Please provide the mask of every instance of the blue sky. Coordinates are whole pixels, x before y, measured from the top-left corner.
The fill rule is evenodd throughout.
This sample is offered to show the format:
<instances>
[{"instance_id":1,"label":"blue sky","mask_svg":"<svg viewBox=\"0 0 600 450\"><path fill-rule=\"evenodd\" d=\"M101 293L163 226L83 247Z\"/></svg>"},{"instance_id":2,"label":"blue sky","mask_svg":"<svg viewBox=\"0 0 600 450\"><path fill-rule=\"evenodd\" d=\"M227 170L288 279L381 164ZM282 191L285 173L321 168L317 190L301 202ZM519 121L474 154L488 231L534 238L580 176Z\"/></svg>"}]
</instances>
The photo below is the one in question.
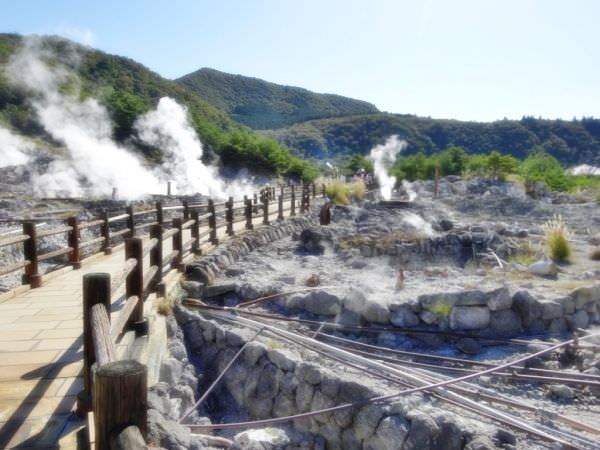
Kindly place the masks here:
<instances>
[{"instance_id":1,"label":"blue sky","mask_svg":"<svg viewBox=\"0 0 600 450\"><path fill-rule=\"evenodd\" d=\"M104 51L133 58L167 78L175 78L203 67L257 77L278 83L303 87L318 92L335 93L369 101L385 111L435 117L485 121L529 115L547 118L600 117L600 2L592 0L520 0L450 0L397 1L375 0L232 0L228 1L156 0L85 1L65 0L2 0L1 4L0 31L27 34L58 34L88 43Z\"/></svg>"}]
</instances>

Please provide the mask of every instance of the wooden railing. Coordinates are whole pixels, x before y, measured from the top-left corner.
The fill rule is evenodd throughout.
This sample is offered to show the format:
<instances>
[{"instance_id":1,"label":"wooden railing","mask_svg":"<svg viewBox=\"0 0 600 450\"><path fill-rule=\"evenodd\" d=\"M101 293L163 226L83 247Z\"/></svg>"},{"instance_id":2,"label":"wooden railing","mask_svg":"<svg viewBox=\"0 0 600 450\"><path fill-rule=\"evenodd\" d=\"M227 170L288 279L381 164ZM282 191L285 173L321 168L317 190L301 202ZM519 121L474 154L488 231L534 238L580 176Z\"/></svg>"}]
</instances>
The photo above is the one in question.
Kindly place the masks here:
<instances>
[{"instance_id":1,"label":"wooden railing","mask_svg":"<svg viewBox=\"0 0 600 450\"><path fill-rule=\"evenodd\" d=\"M93 411L94 449L145 448L147 411L146 391L147 383L147 367L132 360L117 360L116 345L127 330L134 330L137 336L148 333L148 323L144 316L144 301L152 292L159 296L165 296L165 287L162 281L165 269L184 270L184 256L199 253L203 243L218 244L218 231L224 229L227 236L235 235L235 225L245 221L245 229L253 229L256 219L262 219L261 223L268 224L270 219L270 205L277 205L277 220L295 215L295 188L287 189L281 188L277 199L274 189L265 190L259 195L236 202L230 197L226 202L216 203L209 199L206 204L190 204L186 202L179 206L163 207L159 202L153 210L136 212L131 207L127 213L111 217L105 217L89 226L102 225L104 252L110 248L110 240L115 234L108 231L111 223L127 220L127 226L118 235L126 235L124 265L116 274L94 273L83 275L83 303L84 389L78 396L78 411L81 415ZM310 192L315 198L317 190L304 187L300 210L307 211L310 204ZM123 296L122 306L111 322L111 304ZM141 225L134 220L143 215L152 215L154 221ZM135 231L149 227L149 237L135 237ZM180 213L167 221L163 215L168 212ZM20 238L29 240L24 233Z\"/></svg>"},{"instance_id":2,"label":"wooden railing","mask_svg":"<svg viewBox=\"0 0 600 450\"><path fill-rule=\"evenodd\" d=\"M181 205L163 206L161 202L157 202L154 208L136 211L130 206L124 212L111 216L105 211L100 218L82 222L75 216L66 219L65 224L54 228L49 228L31 221L23 221L21 229L0 235L0 247L18 244L23 244L23 260L0 267L0 276L23 270L22 283L35 288L42 286L42 277L39 267L40 262L68 255L68 264L75 269L81 268L82 253L90 256L96 252L88 250L95 247L97 251L110 254L114 247L128 238L144 235L148 229L151 236L155 239L173 237L173 253L178 252L171 261L174 266L180 265L185 251L199 252L203 243L209 242L214 245L218 244L218 233L223 227L227 236L233 236L236 223L245 222L245 229L252 229L258 218L264 224L268 224L270 215L277 208L277 217L280 221L285 215L294 216L298 210L301 214L309 209L310 199L317 196L315 184L305 184L301 186L279 187L279 194L274 187L266 188L250 197L235 201L231 197L225 202L215 203L211 198L205 203L190 203L184 199ZM41 244L45 238L61 234L66 236L67 246L50 252L40 253ZM191 229L191 238L183 243L182 239L182 230ZM88 237L84 242L80 237L85 229ZM175 214L182 217L166 218ZM154 260L154 265L158 266L158 260ZM204 225L207 229L200 231Z\"/></svg>"}]
</instances>

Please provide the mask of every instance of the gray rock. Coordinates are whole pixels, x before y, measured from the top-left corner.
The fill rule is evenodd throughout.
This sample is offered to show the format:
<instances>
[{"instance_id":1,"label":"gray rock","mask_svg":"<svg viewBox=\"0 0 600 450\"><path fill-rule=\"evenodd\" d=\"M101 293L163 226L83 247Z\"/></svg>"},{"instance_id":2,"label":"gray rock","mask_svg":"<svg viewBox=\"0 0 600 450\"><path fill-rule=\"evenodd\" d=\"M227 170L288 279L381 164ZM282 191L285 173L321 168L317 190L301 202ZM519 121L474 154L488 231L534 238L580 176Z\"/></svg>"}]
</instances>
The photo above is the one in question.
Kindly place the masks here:
<instances>
[{"instance_id":1,"label":"gray rock","mask_svg":"<svg viewBox=\"0 0 600 450\"><path fill-rule=\"evenodd\" d=\"M290 439L284 430L279 428L269 427L253 430L249 430L236 434L233 439L234 443L232 448L235 450L269 450L282 449L290 444Z\"/></svg>"},{"instance_id":2,"label":"gray rock","mask_svg":"<svg viewBox=\"0 0 600 450\"><path fill-rule=\"evenodd\" d=\"M364 442L363 449L383 450L395 450L401 448L409 433L409 425L407 421L401 417L396 415L383 418L379 423L374 435Z\"/></svg>"},{"instance_id":3,"label":"gray rock","mask_svg":"<svg viewBox=\"0 0 600 450\"><path fill-rule=\"evenodd\" d=\"M237 288L236 284L230 283L226 284L223 284L207 286L204 286L202 293L202 298L210 298L219 297L232 292L235 292Z\"/></svg>"},{"instance_id":4,"label":"gray rock","mask_svg":"<svg viewBox=\"0 0 600 450\"><path fill-rule=\"evenodd\" d=\"M296 369L295 373L297 378L300 380L313 385L321 383L321 369L313 364L308 364L303 362L296 365Z\"/></svg>"},{"instance_id":5,"label":"gray rock","mask_svg":"<svg viewBox=\"0 0 600 450\"><path fill-rule=\"evenodd\" d=\"M170 340L168 343L168 349L171 356L179 361L183 362L187 360L187 351L182 341L176 340Z\"/></svg>"},{"instance_id":6,"label":"gray rock","mask_svg":"<svg viewBox=\"0 0 600 450\"><path fill-rule=\"evenodd\" d=\"M504 286L488 293L487 305L490 311L496 311L508 309L512 306L512 299L508 287Z\"/></svg>"},{"instance_id":7,"label":"gray rock","mask_svg":"<svg viewBox=\"0 0 600 450\"><path fill-rule=\"evenodd\" d=\"M390 316L390 322L394 325L401 328L418 326L419 322L419 317L413 312L409 306L401 305L393 309Z\"/></svg>"},{"instance_id":8,"label":"gray rock","mask_svg":"<svg viewBox=\"0 0 600 450\"><path fill-rule=\"evenodd\" d=\"M306 296L298 294L288 297L285 301L285 307L293 312L300 312L304 311L305 300Z\"/></svg>"},{"instance_id":9,"label":"gray rock","mask_svg":"<svg viewBox=\"0 0 600 450\"><path fill-rule=\"evenodd\" d=\"M348 310L356 313L361 314L366 303L367 299L365 295L360 289L352 288L343 300L343 307Z\"/></svg>"},{"instance_id":10,"label":"gray rock","mask_svg":"<svg viewBox=\"0 0 600 450\"><path fill-rule=\"evenodd\" d=\"M474 330L486 328L490 322L490 312L488 308L483 306L468 306L466 307L458 306L453 308L450 317L450 328L454 330Z\"/></svg>"},{"instance_id":11,"label":"gray rock","mask_svg":"<svg viewBox=\"0 0 600 450\"><path fill-rule=\"evenodd\" d=\"M325 241L326 237L320 230L314 229L306 229L301 232L300 236L300 240L301 248L308 253L313 254L319 255L324 253L325 249Z\"/></svg>"},{"instance_id":12,"label":"gray rock","mask_svg":"<svg viewBox=\"0 0 600 450\"><path fill-rule=\"evenodd\" d=\"M587 328L589 325L589 316L587 312L583 310L579 310L573 314L572 319L570 326L572 330L576 330L578 328Z\"/></svg>"},{"instance_id":13,"label":"gray rock","mask_svg":"<svg viewBox=\"0 0 600 450\"><path fill-rule=\"evenodd\" d=\"M583 308L586 304L600 301L600 284L596 284L592 286L586 286L577 288L572 291L570 295L573 299L575 303L575 308L578 310Z\"/></svg>"},{"instance_id":14,"label":"gray rock","mask_svg":"<svg viewBox=\"0 0 600 450\"><path fill-rule=\"evenodd\" d=\"M527 290L520 290L515 293L513 297L513 308L521 317L523 326L530 327L536 319L540 318L542 313L542 307L538 300L533 297Z\"/></svg>"},{"instance_id":15,"label":"gray rock","mask_svg":"<svg viewBox=\"0 0 600 450\"><path fill-rule=\"evenodd\" d=\"M564 313L564 309L562 304L555 302L552 301L548 302L541 302L542 312L542 316L541 316L543 320L549 320L563 317Z\"/></svg>"},{"instance_id":16,"label":"gray rock","mask_svg":"<svg viewBox=\"0 0 600 450\"><path fill-rule=\"evenodd\" d=\"M436 450L461 450L464 445L464 436L455 419L447 412L440 412L435 416L435 420L439 427L440 431L437 439Z\"/></svg>"},{"instance_id":17,"label":"gray rock","mask_svg":"<svg viewBox=\"0 0 600 450\"><path fill-rule=\"evenodd\" d=\"M267 353L267 349L265 344L254 341L249 343L244 350L243 355L244 360L248 366L253 366L256 364L260 357Z\"/></svg>"},{"instance_id":18,"label":"gray rock","mask_svg":"<svg viewBox=\"0 0 600 450\"><path fill-rule=\"evenodd\" d=\"M203 293L204 283L196 281L186 281L182 283L182 287L186 292L189 297L201 299Z\"/></svg>"},{"instance_id":19,"label":"gray rock","mask_svg":"<svg viewBox=\"0 0 600 450\"><path fill-rule=\"evenodd\" d=\"M312 402L312 398L315 390L312 384L305 383L299 383L296 389L296 407L299 412L304 412L308 411Z\"/></svg>"},{"instance_id":20,"label":"gray rock","mask_svg":"<svg viewBox=\"0 0 600 450\"><path fill-rule=\"evenodd\" d=\"M362 312L362 316L367 322L379 324L388 324L390 320L390 312L388 308L384 305L376 301L367 301Z\"/></svg>"},{"instance_id":21,"label":"gray rock","mask_svg":"<svg viewBox=\"0 0 600 450\"><path fill-rule=\"evenodd\" d=\"M481 350L481 346L478 341L472 338L461 338L455 344L458 349L465 354L474 355L478 354Z\"/></svg>"},{"instance_id":22,"label":"gray rock","mask_svg":"<svg viewBox=\"0 0 600 450\"><path fill-rule=\"evenodd\" d=\"M171 449L173 448L178 449L182 448L186 449L190 447L190 433L188 429L174 421L168 420L161 416L157 410L149 409L147 413L148 421L148 441L156 442L162 447Z\"/></svg>"},{"instance_id":23,"label":"gray rock","mask_svg":"<svg viewBox=\"0 0 600 450\"><path fill-rule=\"evenodd\" d=\"M163 361L160 369L159 380L164 382L170 385L176 385L179 381L183 372L184 367L182 362L177 359L173 358L168 358Z\"/></svg>"},{"instance_id":24,"label":"gray rock","mask_svg":"<svg viewBox=\"0 0 600 450\"><path fill-rule=\"evenodd\" d=\"M277 366L280 369L284 371L294 371L296 365L296 361L297 357L290 349L284 348L279 349L275 349L267 351L267 356L271 362Z\"/></svg>"},{"instance_id":25,"label":"gray rock","mask_svg":"<svg viewBox=\"0 0 600 450\"><path fill-rule=\"evenodd\" d=\"M355 434L353 429L349 428L344 429L341 435L342 444L341 448L344 450L362 450L361 440L357 438Z\"/></svg>"},{"instance_id":26,"label":"gray rock","mask_svg":"<svg viewBox=\"0 0 600 450\"><path fill-rule=\"evenodd\" d=\"M326 441L326 447L330 449L337 449L342 448L341 443L342 443L341 432L340 428L331 423L325 423L320 426L319 433Z\"/></svg>"},{"instance_id":27,"label":"gray rock","mask_svg":"<svg viewBox=\"0 0 600 450\"><path fill-rule=\"evenodd\" d=\"M318 291L313 291L306 296L304 300L304 308L308 311L318 315L329 316L333 316L339 314L342 308L342 302L340 298L325 291L317 290Z\"/></svg>"},{"instance_id":28,"label":"gray rock","mask_svg":"<svg viewBox=\"0 0 600 450\"><path fill-rule=\"evenodd\" d=\"M258 381L256 386L255 395L257 399L272 399L279 393L279 384L283 375L276 365L269 363L262 370L258 378Z\"/></svg>"},{"instance_id":29,"label":"gray rock","mask_svg":"<svg viewBox=\"0 0 600 450\"><path fill-rule=\"evenodd\" d=\"M540 276L554 276L558 273L558 269L555 263L547 257L545 256L539 260L528 266L528 271L532 274Z\"/></svg>"},{"instance_id":30,"label":"gray rock","mask_svg":"<svg viewBox=\"0 0 600 450\"><path fill-rule=\"evenodd\" d=\"M166 418L174 420L177 419L171 406L168 394L168 384L160 382L148 389L147 400L148 408L156 411Z\"/></svg>"},{"instance_id":31,"label":"gray rock","mask_svg":"<svg viewBox=\"0 0 600 450\"><path fill-rule=\"evenodd\" d=\"M574 392L572 388L566 385L562 384L551 384L550 387L550 391L553 396L561 400L567 401L571 401L574 397Z\"/></svg>"},{"instance_id":32,"label":"gray rock","mask_svg":"<svg viewBox=\"0 0 600 450\"><path fill-rule=\"evenodd\" d=\"M246 406L251 417L257 419L266 419L270 417L272 412L273 404L272 398L261 398L249 397L246 403Z\"/></svg>"},{"instance_id":33,"label":"gray rock","mask_svg":"<svg viewBox=\"0 0 600 450\"><path fill-rule=\"evenodd\" d=\"M335 405L335 402L330 398L322 393L321 390L315 390L313 397L311 402L310 411L314 411L329 408ZM331 414L320 414L314 418L317 422L324 423L329 422Z\"/></svg>"},{"instance_id":34,"label":"gray rock","mask_svg":"<svg viewBox=\"0 0 600 450\"><path fill-rule=\"evenodd\" d=\"M497 447L494 444L488 437L482 436L477 436L467 444L464 448L464 450L496 450Z\"/></svg>"},{"instance_id":35,"label":"gray rock","mask_svg":"<svg viewBox=\"0 0 600 450\"><path fill-rule=\"evenodd\" d=\"M354 433L357 439L364 440L370 437L375 431L380 421L384 414L384 410L382 406L377 404L370 404L359 410L354 417L353 426Z\"/></svg>"},{"instance_id":36,"label":"gray rock","mask_svg":"<svg viewBox=\"0 0 600 450\"><path fill-rule=\"evenodd\" d=\"M517 335L522 329L521 318L514 310L501 310L499 311L495 311L491 313L490 324L490 331L495 335L508 337Z\"/></svg>"},{"instance_id":37,"label":"gray rock","mask_svg":"<svg viewBox=\"0 0 600 450\"><path fill-rule=\"evenodd\" d=\"M295 414L298 412L296 407L296 403L295 399L289 396L283 394L279 394L275 399L273 406L273 413L275 417L283 417Z\"/></svg>"},{"instance_id":38,"label":"gray rock","mask_svg":"<svg viewBox=\"0 0 600 450\"><path fill-rule=\"evenodd\" d=\"M427 414L418 413L411 417L410 418L410 430L406 439L403 449L410 450L422 450L433 449L439 433L440 429L437 423Z\"/></svg>"},{"instance_id":39,"label":"gray rock","mask_svg":"<svg viewBox=\"0 0 600 450\"><path fill-rule=\"evenodd\" d=\"M510 431L503 429L498 429L496 432L495 437L501 444L516 445L517 441L517 439L514 433Z\"/></svg>"},{"instance_id":40,"label":"gray rock","mask_svg":"<svg viewBox=\"0 0 600 450\"><path fill-rule=\"evenodd\" d=\"M362 323L362 318L361 314L355 312L344 308L337 317L336 320L337 323L348 326L360 326Z\"/></svg>"}]
</instances>

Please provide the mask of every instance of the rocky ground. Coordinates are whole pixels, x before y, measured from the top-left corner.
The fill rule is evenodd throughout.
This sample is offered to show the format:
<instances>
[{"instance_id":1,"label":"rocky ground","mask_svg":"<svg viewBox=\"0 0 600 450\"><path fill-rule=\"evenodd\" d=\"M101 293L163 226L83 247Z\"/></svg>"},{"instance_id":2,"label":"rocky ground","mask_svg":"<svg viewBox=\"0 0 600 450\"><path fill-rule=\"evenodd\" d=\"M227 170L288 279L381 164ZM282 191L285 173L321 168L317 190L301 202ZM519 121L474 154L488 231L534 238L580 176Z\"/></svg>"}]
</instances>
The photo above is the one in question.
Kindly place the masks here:
<instances>
[{"instance_id":1,"label":"rocky ground","mask_svg":"<svg viewBox=\"0 0 600 450\"><path fill-rule=\"evenodd\" d=\"M409 208L387 208L375 202L333 209L332 223L325 228L310 222L288 237L268 239L255 245L250 238L188 268L187 294L218 306L234 306L246 301L275 294L283 294L252 307L252 311L354 327L385 327L381 332L368 334L340 329L333 335L381 347L477 360L499 364L543 348L543 342L559 342L582 328L593 334L598 331L600 296L600 264L588 257L598 243L597 204L582 198L543 194L535 200L513 184L452 178L441 181L439 197L433 198L431 183L413 184L417 197ZM292 428L260 434L224 434L239 448L434 448L561 448L559 444L544 441L428 396L417 395L372 409L359 409L340 422L330 416L292 423ZM203 412L214 421L232 421L285 416L358 398L339 394L345 383L359 383L365 390L362 395L384 395L399 388L333 361L273 338L255 343L260 347L228 373L217 397L213 397ZM476 385L554 414L561 413L600 428L599 387L553 383L515 383L484 375ZM190 360L212 380L249 335L242 327L181 310L177 316L185 334ZM571 357L538 358L532 365L543 369L600 375L600 356L597 338L594 345L579 347ZM557 265L542 258L546 252L542 225L559 213L572 232L573 253L569 263ZM391 330L409 328L445 331L448 335L399 333ZM293 445L292 433L309 433L310 446ZM492 345L485 339L518 337L527 342ZM313 382L304 380L305 363L318 372ZM598 436L582 434L593 442ZM449 432L454 440L444 441Z\"/></svg>"}]
</instances>

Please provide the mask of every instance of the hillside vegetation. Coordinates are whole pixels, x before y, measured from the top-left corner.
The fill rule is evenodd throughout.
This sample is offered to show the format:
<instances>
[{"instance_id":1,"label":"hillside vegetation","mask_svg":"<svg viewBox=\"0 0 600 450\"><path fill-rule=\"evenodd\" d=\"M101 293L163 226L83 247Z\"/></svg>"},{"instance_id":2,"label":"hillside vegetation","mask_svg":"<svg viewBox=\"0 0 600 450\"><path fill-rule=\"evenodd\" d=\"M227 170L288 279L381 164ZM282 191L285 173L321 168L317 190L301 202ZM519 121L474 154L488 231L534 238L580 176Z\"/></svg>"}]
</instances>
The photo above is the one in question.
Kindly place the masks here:
<instances>
[{"instance_id":1,"label":"hillside vegetation","mask_svg":"<svg viewBox=\"0 0 600 450\"><path fill-rule=\"evenodd\" d=\"M207 68L204 68L175 80L214 105L230 114L233 119L255 129L274 129L313 119L373 113L379 112L375 106L366 102L332 94L318 94L302 88L280 85L254 78L238 75L234 75Z\"/></svg>"},{"instance_id":2,"label":"hillside vegetation","mask_svg":"<svg viewBox=\"0 0 600 450\"><path fill-rule=\"evenodd\" d=\"M178 83L163 78L133 60L109 54L56 37L44 37L42 45L54 55L50 64L61 64L73 70L80 77L80 97L94 97L107 107L113 121L114 138L119 141L128 141L130 145L137 146L132 126L138 116L156 106L160 97L169 96L187 108L192 124L206 148L221 156L221 161L224 165L239 168L245 167L262 173L293 176L309 179L316 177L316 169L309 163L291 155L289 151L276 141L256 133L231 119L228 114ZM53 144L37 121L27 93L10 83L4 69L10 57L20 46L23 40L22 36L11 34L0 34L0 124L7 126L25 135L44 139ZM158 150L138 145L137 150L153 161L160 162L161 156ZM63 91L68 92L71 86L64 86ZM205 153L210 158L210 151Z\"/></svg>"},{"instance_id":3,"label":"hillside vegetation","mask_svg":"<svg viewBox=\"0 0 600 450\"><path fill-rule=\"evenodd\" d=\"M395 134L409 143L405 155L420 152L430 155L452 146L462 147L468 154L488 153L495 150L523 159L532 152L542 150L551 155L565 165L584 163L600 165L600 120L589 118L569 121L561 120L548 120L526 117L520 120L503 120L487 123L432 119L407 115L376 114L309 121L286 128L265 132L300 155L307 157L328 158L356 153L366 154L373 146L381 143L389 136Z\"/></svg>"}]
</instances>

